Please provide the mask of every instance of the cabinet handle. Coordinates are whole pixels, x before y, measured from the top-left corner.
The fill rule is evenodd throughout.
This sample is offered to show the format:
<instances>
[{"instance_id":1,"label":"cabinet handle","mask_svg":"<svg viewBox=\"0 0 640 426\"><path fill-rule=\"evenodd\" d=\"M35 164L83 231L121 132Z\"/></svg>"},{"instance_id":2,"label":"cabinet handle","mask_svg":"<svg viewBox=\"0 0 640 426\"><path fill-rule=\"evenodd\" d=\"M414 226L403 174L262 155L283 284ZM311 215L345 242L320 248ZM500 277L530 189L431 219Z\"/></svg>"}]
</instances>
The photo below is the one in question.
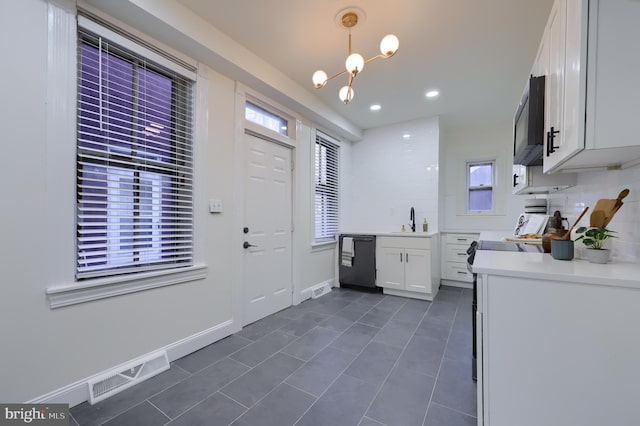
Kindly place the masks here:
<instances>
[{"instance_id":1,"label":"cabinet handle","mask_svg":"<svg viewBox=\"0 0 640 426\"><path fill-rule=\"evenodd\" d=\"M402 252L401 254L400 252L400 262L403 262Z\"/></svg>"},{"instance_id":2,"label":"cabinet handle","mask_svg":"<svg viewBox=\"0 0 640 426\"><path fill-rule=\"evenodd\" d=\"M457 253L457 255L461 256L465 256L468 254L464 253Z\"/></svg>"},{"instance_id":3,"label":"cabinet handle","mask_svg":"<svg viewBox=\"0 0 640 426\"><path fill-rule=\"evenodd\" d=\"M408 262L408 253L405 253L405 260L407 264Z\"/></svg>"},{"instance_id":4,"label":"cabinet handle","mask_svg":"<svg viewBox=\"0 0 640 426\"><path fill-rule=\"evenodd\" d=\"M467 272L461 271L457 271L458 274L467 275Z\"/></svg>"},{"instance_id":5,"label":"cabinet handle","mask_svg":"<svg viewBox=\"0 0 640 426\"><path fill-rule=\"evenodd\" d=\"M520 177L516 174L513 174L513 187L516 187L517 185L517 178Z\"/></svg>"},{"instance_id":6,"label":"cabinet handle","mask_svg":"<svg viewBox=\"0 0 640 426\"><path fill-rule=\"evenodd\" d=\"M561 132L559 130L555 130L553 125L547 133L547 156L551 156L549 155L553 153L559 148L559 146L555 146L554 142L555 136Z\"/></svg>"},{"instance_id":7,"label":"cabinet handle","mask_svg":"<svg viewBox=\"0 0 640 426\"><path fill-rule=\"evenodd\" d=\"M457 238L457 241L465 241L466 243L467 239L465 238Z\"/></svg>"}]
</instances>

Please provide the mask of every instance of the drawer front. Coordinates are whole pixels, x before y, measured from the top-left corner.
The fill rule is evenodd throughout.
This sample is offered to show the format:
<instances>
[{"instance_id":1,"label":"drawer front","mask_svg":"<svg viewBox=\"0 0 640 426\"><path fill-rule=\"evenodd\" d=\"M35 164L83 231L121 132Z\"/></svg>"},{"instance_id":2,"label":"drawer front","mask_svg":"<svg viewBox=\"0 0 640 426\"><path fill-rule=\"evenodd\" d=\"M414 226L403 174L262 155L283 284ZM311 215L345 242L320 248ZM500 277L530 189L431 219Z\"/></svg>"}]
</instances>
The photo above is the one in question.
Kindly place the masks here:
<instances>
[{"instance_id":1,"label":"drawer front","mask_svg":"<svg viewBox=\"0 0 640 426\"><path fill-rule=\"evenodd\" d=\"M451 262L459 262L466 263L468 255L466 252L469 246L461 245L446 245L446 261Z\"/></svg>"},{"instance_id":2,"label":"drawer front","mask_svg":"<svg viewBox=\"0 0 640 426\"><path fill-rule=\"evenodd\" d=\"M479 234L445 234L445 242L448 244L456 244L465 245L469 246L473 241L477 241L479 237Z\"/></svg>"},{"instance_id":3,"label":"drawer front","mask_svg":"<svg viewBox=\"0 0 640 426\"><path fill-rule=\"evenodd\" d=\"M460 263L447 262L446 267L446 278L453 280L467 282L472 282L472 274L468 270L465 263L462 264Z\"/></svg>"},{"instance_id":4,"label":"drawer front","mask_svg":"<svg viewBox=\"0 0 640 426\"><path fill-rule=\"evenodd\" d=\"M389 237L383 236L385 237L377 237L377 245L380 247L390 247L410 249L431 249L432 246L430 237Z\"/></svg>"}]
</instances>

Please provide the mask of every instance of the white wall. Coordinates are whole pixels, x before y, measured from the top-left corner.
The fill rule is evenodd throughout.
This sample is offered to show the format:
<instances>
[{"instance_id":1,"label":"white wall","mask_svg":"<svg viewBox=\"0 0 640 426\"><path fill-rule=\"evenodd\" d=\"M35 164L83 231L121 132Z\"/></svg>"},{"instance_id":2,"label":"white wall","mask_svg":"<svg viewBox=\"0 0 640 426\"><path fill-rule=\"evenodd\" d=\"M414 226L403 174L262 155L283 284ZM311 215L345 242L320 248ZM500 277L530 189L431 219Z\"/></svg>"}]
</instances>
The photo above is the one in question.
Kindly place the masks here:
<instances>
[{"instance_id":1,"label":"white wall","mask_svg":"<svg viewBox=\"0 0 640 426\"><path fill-rule=\"evenodd\" d=\"M630 193L623 201L623 205L606 227L617 232L617 238L611 242L612 254L613 258L626 261L636 262L640 261L640 165L629 169L618 171L583 172L578 175L578 185L563 191L549 195L551 211L558 210L573 223L586 205L591 208L579 224L588 227L590 212L600 198L616 199L621 190L626 188L630 189Z\"/></svg>"},{"instance_id":2,"label":"white wall","mask_svg":"<svg viewBox=\"0 0 640 426\"><path fill-rule=\"evenodd\" d=\"M592 208L600 198L615 199L622 189L629 188L630 194L608 227L616 231L618 238L612 241L612 257L621 260L636 262L640 261L640 166L620 171L598 171L579 173L576 187L547 195L511 195L511 158L512 154L511 141L511 122L493 125L455 129L441 129L441 145L443 161L441 169L442 189L442 230L478 231L487 230L512 230L519 213L524 212L524 200L528 198L548 198L551 212L558 210L573 223L586 205ZM503 200L498 199L499 214L487 216L464 215L465 160L470 159L483 159L496 157L498 166L498 179L499 189L497 193ZM589 212L579 224L587 226L589 222Z\"/></svg>"},{"instance_id":3,"label":"white wall","mask_svg":"<svg viewBox=\"0 0 640 426\"><path fill-rule=\"evenodd\" d=\"M430 232L438 230L439 134L438 117L412 121L365 131L363 140L352 143L347 171L342 181L348 181L344 188L346 195L341 223L341 232L385 232L400 231L402 224L409 230L408 225L411 206L415 208L417 230L421 230L423 218L427 218ZM410 139L402 138L405 133L410 135Z\"/></svg>"},{"instance_id":4,"label":"white wall","mask_svg":"<svg viewBox=\"0 0 640 426\"><path fill-rule=\"evenodd\" d=\"M25 401L34 399L154 350L226 324L216 338L240 329L239 320L233 316L233 289L240 285L230 266L242 251L236 240L233 216L239 207L233 190L235 149L234 136L235 81L214 71L208 72L208 140L199 142L206 148L197 151L196 155L204 155L205 170L196 171L196 192L205 199L196 201L196 206L206 209L206 198L220 198L226 206L221 214L196 213L196 233L204 237L202 259L209 266L207 279L51 310L44 292L50 284L47 269L51 254L46 249L47 222L50 216L73 210L74 186L53 180L48 181L47 120L47 2L40 0L24 0L11 3L10 13L0 13L0 46L7 60L3 67L1 80L3 100L0 107L3 135L3 154L0 160L0 184L3 207L0 211L3 243L0 248L1 291L0 298L0 341L2 346L0 368L0 401ZM308 179L310 172L310 131L307 125L297 150L294 238L295 260L299 266L294 275L294 284L298 294L305 288L333 277L334 249L312 252L309 229L310 199ZM181 16L180 25L202 30L198 17ZM63 150L74 152L75 140L60 138L54 141ZM68 226L68 239L73 240L75 228ZM214 69L217 63L196 57ZM162 26L154 19L157 33L162 33ZM166 26L167 37L176 31ZM284 85L286 77L280 76L279 84ZM200 48L209 41L203 39ZM67 241L61 247L70 247Z\"/></svg>"},{"instance_id":5,"label":"white wall","mask_svg":"<svg viewBox=\"0 0 640 426\"><path fill-rule=\"evenodd\" d=\"M440 199L441 205L441 231L467 231L478 232L484 230L513 230L518 215L524 211L524 196L515 196L511 194L512 176L512 123L508 121L461 128L453 128L441 129L441 146L442 152L441 178L444 182L442 186L443 190ZM466 214L466 162L477 160L496 160L496 177L494 192L495 212L491 214Z\"/></svg>"},{"instance_id":6,"label":"white wall","mask_svg":"<svg viewBox=\"0 0 640 426\"><path fill-rule=\"evenodd\" d=\"M310 288L318 284L327 282L331 285L338 285L335 276L337 243L333 243L321 245L316 247L312 246L315 237L313 175L314 165L315 129L311 128L309 123L300 123L296 154L295 178L296 194L294 201L295 228L293 254L294 280L296 284L296 293L294 297L294 303L310 297ZM340 156L348 155L349 142L340 142Z\"/></svg>"}]
</instances>

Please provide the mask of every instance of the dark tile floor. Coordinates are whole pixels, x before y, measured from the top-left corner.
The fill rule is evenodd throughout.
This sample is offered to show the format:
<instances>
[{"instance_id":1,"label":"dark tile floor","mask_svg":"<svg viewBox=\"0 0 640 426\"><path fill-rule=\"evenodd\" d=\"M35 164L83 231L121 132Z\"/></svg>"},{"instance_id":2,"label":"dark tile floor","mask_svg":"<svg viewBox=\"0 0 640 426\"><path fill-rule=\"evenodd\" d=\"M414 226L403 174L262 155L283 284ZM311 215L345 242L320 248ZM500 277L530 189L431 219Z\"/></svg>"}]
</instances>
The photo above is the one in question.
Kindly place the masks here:
<instances>
[{"instance_id":1,"label":"dark tile floor","mask_svg":"<svg viewBox=\"0 0 640 426\"><path fill-rule=\"evenodd\" d=\"M471 377L471 290L443 286L433 303L384 295L337 289L321 297L284 310L248 326L237 333L174 362L169 370L93 406L85 403L71 409L71 425L190 425L277 426L298 425L336 426L340 425L467 426L476 424L476 386Z\"/></svg>"}]
</instances>

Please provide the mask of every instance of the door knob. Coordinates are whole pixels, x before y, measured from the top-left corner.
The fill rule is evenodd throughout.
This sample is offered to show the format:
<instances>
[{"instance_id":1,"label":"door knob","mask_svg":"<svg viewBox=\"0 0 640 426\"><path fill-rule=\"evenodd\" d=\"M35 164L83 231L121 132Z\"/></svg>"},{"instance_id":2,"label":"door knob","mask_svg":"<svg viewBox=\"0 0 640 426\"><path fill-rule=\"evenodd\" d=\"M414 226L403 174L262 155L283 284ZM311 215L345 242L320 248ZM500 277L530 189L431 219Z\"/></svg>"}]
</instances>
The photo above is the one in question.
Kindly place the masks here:
<instances>
[{"instance_id":1,"label":"door knob","mask_svg":"<svg viewBox=\"0 0 640 426\"><path fill-rule=\"evenodd\" d=\"M243 248L246 249L248 249L250 247L258 247L254 245L253 245L248 242L245 241L243 244Z\"/></svg>"},{"instance_id":2,"label":"door knob","mask_svg":"<svg viewBox=\"0 0 640 426\"><path fill-rule=\"evenodd\" d=\"M249 232L249 228L248 227L244 227L243 229L243 233L246 234Z\"/></svg>"}]
</instances>

